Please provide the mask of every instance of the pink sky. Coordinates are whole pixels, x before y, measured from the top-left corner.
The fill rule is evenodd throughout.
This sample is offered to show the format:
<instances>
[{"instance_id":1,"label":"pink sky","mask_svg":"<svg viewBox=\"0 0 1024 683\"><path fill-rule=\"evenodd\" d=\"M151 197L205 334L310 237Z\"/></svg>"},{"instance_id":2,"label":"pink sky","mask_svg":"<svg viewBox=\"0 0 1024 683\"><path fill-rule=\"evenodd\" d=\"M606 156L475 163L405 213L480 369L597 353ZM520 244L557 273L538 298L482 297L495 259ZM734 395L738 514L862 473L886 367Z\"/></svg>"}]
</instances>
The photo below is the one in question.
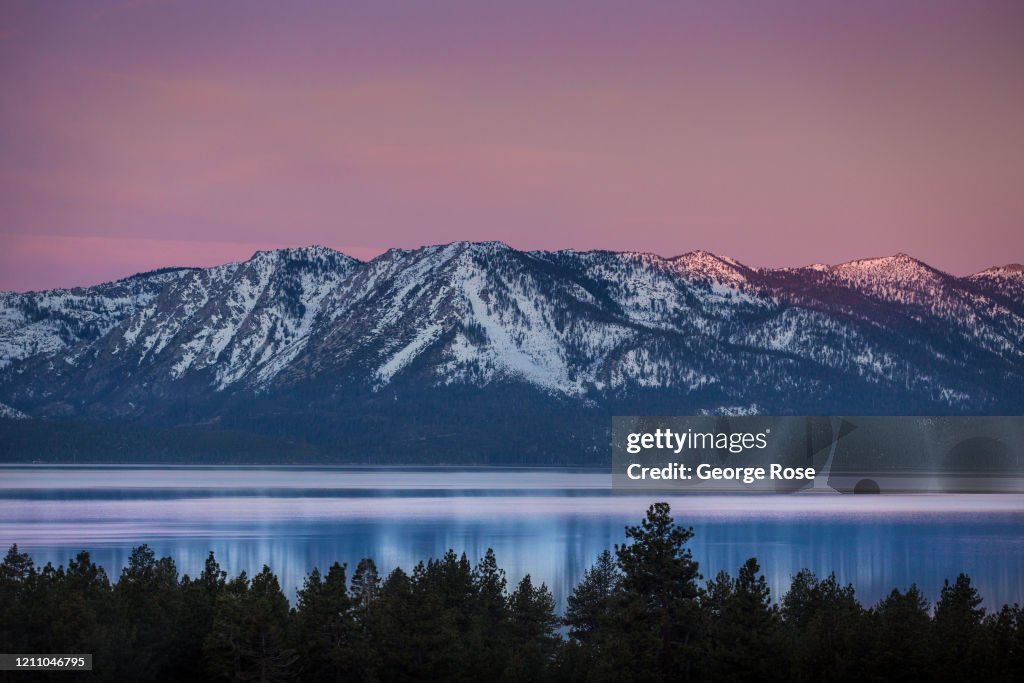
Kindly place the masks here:
<instances>
[{"instance_id":1,"label":"pink sky","mask_svg":"<svg viewBox=\"0 0 1024 683\"><path fill-rule=\"evenodd\" d=\"M802 265L905 251L959 275L1024 258L1024 3L917 0L844 2L551 2L163 2L5 2L0 10L0 290L96 283L158 266L210 264L247 258L255 249L323 243L365 259L385 249L467 239L504 241L515 247L642 250L671 255L702 247L756 265Z\"/></svg>"}]
</instances>

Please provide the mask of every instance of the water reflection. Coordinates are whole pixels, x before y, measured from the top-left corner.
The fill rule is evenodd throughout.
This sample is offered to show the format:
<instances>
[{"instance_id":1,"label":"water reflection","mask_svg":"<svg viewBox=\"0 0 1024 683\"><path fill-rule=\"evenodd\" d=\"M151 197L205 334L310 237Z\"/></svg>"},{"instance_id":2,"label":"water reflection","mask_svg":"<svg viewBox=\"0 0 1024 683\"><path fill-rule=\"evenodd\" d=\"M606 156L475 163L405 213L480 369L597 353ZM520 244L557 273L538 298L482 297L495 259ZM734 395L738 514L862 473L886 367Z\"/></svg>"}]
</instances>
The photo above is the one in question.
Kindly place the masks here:
<instances>
[{"instance_id":1,"label":"water reflection","mask_svg":"<svg viewBox=\"0 0 1024 683\"><path fill-rule=\"evenodd\" d=\"M343 470L216 468L0 468L0 545L16 543L40 562L62 563L83 547L107 570L120 571L132 546L146 541L160 554L173 555L181 571L196 574L210 549L229 572L256 571L265 563L276 571L291 598L311 566L325 567L335 560L353 564L370 555L385 572L396 565L409 569L418 561L453 548L475 560L492 546L511 583L527 572L552 587L560 604L600 551L624 540L623 526L637 523L653 497L618 495L609 490L607 472L446 470ZM970 573L990 606L1024 598L1024 501L1018 496L678 496L669 498L677 520L694 525L693 550L707 578L722 568L733 572L747 557L757 556L776 596L787 587L791 574L805 566L821 574L834 570L841 581L853 581L863 602L871 604L894 587L917 583L933 601L943 580L963 571Z\"/></svg>"}]
</instances>

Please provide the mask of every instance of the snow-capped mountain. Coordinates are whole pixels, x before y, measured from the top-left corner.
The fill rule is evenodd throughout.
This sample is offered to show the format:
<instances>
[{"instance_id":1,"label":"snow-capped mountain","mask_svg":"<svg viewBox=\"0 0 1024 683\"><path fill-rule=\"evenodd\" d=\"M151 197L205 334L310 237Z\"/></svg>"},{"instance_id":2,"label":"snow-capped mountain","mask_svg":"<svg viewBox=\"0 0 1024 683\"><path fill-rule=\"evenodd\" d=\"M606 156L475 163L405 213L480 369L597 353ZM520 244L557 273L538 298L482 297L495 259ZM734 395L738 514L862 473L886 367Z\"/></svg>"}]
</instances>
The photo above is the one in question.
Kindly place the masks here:
<instances>
[{"instance_id":1,"label":"snow-capped mountain","mask_svg":"<svg viewBox=\"0 0 1024 683\"><path fill-rule=\"evenodd\" d=\"M1004 266L959 279L905 255L787 269L760 269L700 250L669 259L639 252L520 252L500 243L460 243L388 252L366 263L322 247L260 252L247 261L205 269L170 269L92 288L0 296L0 397L6 414L52 421L57 418L139 425L203 425L301 440L357 460L356 452L412 447L466 461L517 452L526 460L547 459L554 448L603 453L611 413L1019 413L1024 399L1024 267Z\"/></svg>"},{"instance_id":2,"label":"snow-capped mountain","mask_svg":"<svg viewBox=\"0 0 1024 683\"><path fill-rule=\"evenodd\" d=\"M135 275L126 279L97 286L24 293L0 292L0 369L14 362L38 356L52 356L77 342L101 338L132 313L150 303L166 285L192 271L183 269L168 269Z\"/></svg>"},{"instance_id":3,"label":"snow-capped mountain","mask_svg":"<svg viewBox=\"0 0 1024 683\"><path fill-rule=\"evenodd\" d=\"M158 383L166 379L177 380L192 374L207 376L216 391L243 382L256 385L270 381L308 344L324 300L358 264L356 260L324 247L258 252L249 261L193 271L166 287L154 305L139 310L100 343L81 347L64 359L74 365L112 364L146 376L148 381Z\"/></svg>"},{"instance_id":4,"label":"snow-capped mountain","mask_svg":"<svg viewBox=\"0 0 1024 683\"><path fill-rule=\"evenodd\" d=\"M976 287L981 294L1011 309L1018 315L1024 315L1024 265L1017 264L990 268L971 276L967 280Z\"/></svg>"}]
</instances>

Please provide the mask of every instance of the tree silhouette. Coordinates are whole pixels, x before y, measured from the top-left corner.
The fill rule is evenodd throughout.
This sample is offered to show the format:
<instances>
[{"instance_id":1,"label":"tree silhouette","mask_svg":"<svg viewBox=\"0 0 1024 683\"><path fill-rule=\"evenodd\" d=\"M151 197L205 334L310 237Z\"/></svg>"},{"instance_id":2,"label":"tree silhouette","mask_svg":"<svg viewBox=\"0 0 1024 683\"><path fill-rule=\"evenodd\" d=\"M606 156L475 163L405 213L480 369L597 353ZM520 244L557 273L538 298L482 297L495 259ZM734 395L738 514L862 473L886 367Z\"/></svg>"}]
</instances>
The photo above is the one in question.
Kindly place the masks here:
<instances>
[{"instance_id":1,"label":"tree silhouette","mask_svg":"<svg viewBox=\"0 0 1024 683\"><path fill-rule=\"evenodd\" d=\"M318 569L314 568L297 594L297 633L301 635L301 671L304 677L325 681L343 681L356 677L361 669L354 654L358 638L357 626L352 609L353 601L349 594L346 576L346 566L335 562L328 570L326 578L322 578Z\"/></svg>"},{"instance_id":2,"label":"tree silhouette","mask_svg":"<svg viewBox=\"0 0 1024 683\"><path fill-rule=\"evenodd\" d=\"M700 617L697 581L702 578L691 552L685 545L693 535L693 529L675 525L668 503L656 503L650 506L641 525L626 527L626 535L631 543L615 546L617 559L622 575L624 629L620 635L636 655L638 671L660 680L690 680L694 673L694 664L697 660Z\"/></svg>"},{"instance_id":3,"label":"tree silhouette","mask_svg":"<svg viewBox=\"0 0 1024 683\"><path fill-rule=\"evenodd\" d=\"M175 635L179 630L180 609L178 575L173 559L166 557L157 559L153 550L145 544L133 550L123 571L112 592L113 604L116 619L112 635L116 644L117 669L137 680L160 680L161 673L178 653L174 653Z\"/></svg>"},{"instance_id":4,"label":"tree silhouette","mask_svg":"<svg viewBox=\"0 0 1024 683\"><path fill-rule=\"evenodd\" d=\"M554 597L545 585L535 586L528 573L520 582L509 598L511 659L504 677L517 681L538 681L542 679L556 653L559 642L555 633L560 622L556 614Z\"/></svg>"},{"instance_id":5,"label":"tree silhouette","mask_svg":"<svg viewBox=\"0 0 1024 683\"><path fill-rule=\"evenodd\" d=\"M586 571L583 578L574 591L567 599L565 622L569 627L569 632L572 637L582 642L591 641L601 630L602 625L608 618L614 607L621 585L621 575L613 559L610 551L606 549L598 557L594 565Z\"/></svg>"},{"instance_id":6,"label":"tree silhouette","mask_svg":"<svg viewBox=\"0 0 1024 683\"><path fill-rule=\"evenodd\" d=\"M938 679L952 681L965 680L987 669L983 623L985 611L981 606L982 599L966 574L961 573L952 584L946 579L935 608L934 629L934 654L937 667Z\"/></svg>"},{"instance_id":7,"label":"tree silhouette","mask_svg":"<svg viewBox=\"0 0 1024 683\"><path fill-rule=\"evenodd\" d=\"M707 587L705 616L707 632L708 679L718 681L751 680L767 681L785 680L787 675L778 610L771 604L770 590L755 558L750 558L741 567L735 580L723 571Z\"/></svg>"},{"instance_id":8,"label":"tree silhouette","mask_svg":"<svg viewBox=\"0 0 1024 683\"><path fill-rule=\"evenodd\" d=\"M863 611L856 599L853 586L840 584L833 573L820 581L810 570L803 570L793 577L790 589L782 599L781 612L791 645L794 679L801 681L833 681L848 680L861 677L863 661L856 656L861 649L860 639L864 636L860 628Z\"/></svg>"},{"instance_id":9,"label":"tree silhouette","mask_svg":"<svg viewBox=\"0 0 1024 683\"><path fill-rule=\"evenodd\" d=\"M916 585L912 585L905 593L895 589L874 608L868 618L870 622L868 626L874 637L872 644L872 663L874 672L877 677L892 681L925 681L934 679L933 662L931 652L931 632L930 605Z\"/></svg>"},{"instance_id":10,"label":"tree silhouette","mask_svg":"<svg viewBox=\"0 0 1024 683\"><path fill-rule=\"evenodd\" d=\"M265 566L250 582L244 572L226 585L217 602L213 625L205 644L209 672L215 677L266 682L291 680L294 676L293 666L297 660L296 652L289 646L288 625L290 614L289 605L269 567Z\"/></svg>"},{"instance_id":11,"label":"tree silhouette","mask_svg":"<svg viewBox=\"0 0 1024 683\"><path fill-rule=\"evenodd\" d=\"M210 553L199 576L179 578L173 561L142 545L133 550L115 585L84 551L62 566L36 566L29 555L12 546L0 564L0 646L9 652L89 652L94 654L95 680L400 681L773 681L1019 681L1024 673L1024 612L1018 604L987 613L966 574L944 584L933 615L918 586L893 591L870 610L861 608L852 586L802 570L793 576L789 589L776 606L755 558L747 559L734 577L722 571L701 587L697 563L686 546L693 532L674 523L667 504L655 504L640 525L626 528L627 542L601 554L568 599L564 622L557 619L553 594L527 574L508 594L505 574L490 549L475 566L454 551L418 564L410 574L396 567L383 582L372 559L361 560L349 581L346 566L334 562L324 574L314 568L304 581L293 610L268 566L250 579L244 571L231 580ZM38 680L68 681L68 672L39 672Z\"/></svg>"}]
</instances>

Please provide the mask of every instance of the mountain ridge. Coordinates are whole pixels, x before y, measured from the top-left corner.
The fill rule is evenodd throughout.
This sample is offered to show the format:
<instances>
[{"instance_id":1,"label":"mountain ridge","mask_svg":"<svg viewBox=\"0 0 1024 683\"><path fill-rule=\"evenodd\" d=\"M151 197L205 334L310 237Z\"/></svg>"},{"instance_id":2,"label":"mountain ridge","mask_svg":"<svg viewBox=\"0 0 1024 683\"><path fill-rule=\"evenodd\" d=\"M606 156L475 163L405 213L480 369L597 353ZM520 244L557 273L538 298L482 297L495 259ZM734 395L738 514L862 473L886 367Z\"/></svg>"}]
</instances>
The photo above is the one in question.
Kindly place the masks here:
<instances>
[{"instance_id":1,"label":"mountain ridge","mask_svg":"<svg viewBox=\"0 0 1024 683\"><path fill-rule=\"evenodd\" d=\"M438 248L458 244L495 245L529 254L616 254L654 257L665 261L674 261L694 256L706 256L756 271L772 272L808 269L820 267L828 269L856 263L905 258L924 265L951 278L966 279L987 275L1007 274L1024 276L1024 264L1014 262L994 265L977 272L962 276L956 276L903 252L882 256L853 259L834 264L814 263L801 266L749 266L730 257L702 249L696 249L670 256L666 256L653 252L641 251L597 249L585 250L570 249L552 250L517 250L501 240L469 241L462 240L446 243L410 248L391 248L373 258L364 261L332 247L316 243L303 246L258 250L247 259L207 267L183 265L164 266L91 285L79 285L37 290L0 290L0 295L26 295L92 289L140 278L180 271L187 271L245 263L261 254L319 252L344 256L359 263L368 263L390 252L413 252L428 248Z\"/></svg>"},{"instance_id":2,"label":"mountain ridge","mask_svg":"<svg viewBox=\"0 0 1024 683\"><path fill-rule=\"evenodd\" d=\"M1022 410L1019 384L1024 378L1024 274L1010 265L962 277L950 275L906 254L797 268L758 268L701 250L670 257L638 252L520 251L499 242L455 242L412 249L393 249L364 262L322 245L256 252L250 259L207 268L163 269L88 288L0 294L0 402L18 423L86 421L139 427L232 429L312 443L333 458L391 450L404 439L425 439L424 453L451 452L455 459L506 460L516 454L542 461L574 452L574 462L598 459L611 413L864 413L969 414ZM499 439L480 426L496 419L503 425ZM382 424L391 424L393 439L372 438Z\"/></svg>"}]
</instances>

